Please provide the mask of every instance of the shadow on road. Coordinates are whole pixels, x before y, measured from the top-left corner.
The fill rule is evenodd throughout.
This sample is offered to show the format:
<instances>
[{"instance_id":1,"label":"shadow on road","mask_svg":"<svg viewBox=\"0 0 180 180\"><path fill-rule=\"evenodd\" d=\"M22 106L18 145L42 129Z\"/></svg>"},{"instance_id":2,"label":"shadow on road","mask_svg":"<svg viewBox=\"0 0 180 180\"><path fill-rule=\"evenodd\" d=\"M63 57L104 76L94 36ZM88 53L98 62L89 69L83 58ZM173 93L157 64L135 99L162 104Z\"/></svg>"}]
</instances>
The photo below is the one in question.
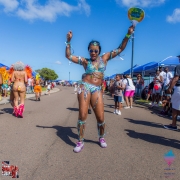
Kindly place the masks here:
<instances>
[{"instance_id":1,"label":"shadow on road","mask_svg":"<svg viewBox=\"0 0 180 180\"><path fill-rule=\"evenodd\" d=\"M75 111L79 111L79 109L77 108L67 108L68 110Z\"/></svg>"},{"instance_id":2,"label":"shadow on road","mask_svg":"<svg viewBox=\"0 0 180 180\"><path fill-rule=\"evenodd\" d=\"M29 98L28 100L32 101L36 101L35 97L34 99L30 98Z\"/></svg>"},{"instance_id":3,"label":"shadow on road","mask_svg":"<svg viewBox=\"0 0 180 180\"><path fill-rule=\"evenodd\" d=\"M56 133L58 137L59 137L67 144L74 147L76 144L70 140L70 137L76 139L78 139L78 135L73 132L72 133L72 129L76 129L76 127L70 127L54 126L50 126L52 127L46 126L42 126L36 125L36 127L41 128L49 128L56 129L57 131ZM90 140L85 139L84 142L93 143L98 144L98 142Z\"/></svg>"},{"instance_id":4,"label":"shadow on road","mask_svg":"<svg viewBox=\"0 0 180 180\"><path fill-rule=\"evenodd\" d=\"M135 124L149 126L159 128L163 128L164 129L162 124L150 122L141 120L136 120L128 118L123 118L129 121L130 123L134 123Z\"/></svg>"},{"instance_id":5,"label":"shadow on road","mask_svg":"<svg viewBox=\"0 0 180 180\"><path fill-rule=\"evenodd\" d=\"M5 108L0 110L5 113L12 114L13 112L13 108Z\"/></svg>"},{"instance_id":6,"label":"shadow on road","mask_svg":"<svg viewBox=\"0 0 180 180\"><path fill-rule=\"evenodd\" d=\"M104 104L104 107L112 108L116 107L114 105L106 104Z\"/></svg>"},{"instance_id":7,"label":"shadow on road","mask_svg":"<svg viewBox=\"0 0 180 180\"><path fill-rule=\"evenodd\" d=\"M125 129L125 132L126 130L128 136L135 139L140 139L151 143L164 145L165 146L174 147L172 148L180 149L180 141L173 139L163 137L149 134L142 133L136 132L133 130Z\"/></svg>"}]
</instances>

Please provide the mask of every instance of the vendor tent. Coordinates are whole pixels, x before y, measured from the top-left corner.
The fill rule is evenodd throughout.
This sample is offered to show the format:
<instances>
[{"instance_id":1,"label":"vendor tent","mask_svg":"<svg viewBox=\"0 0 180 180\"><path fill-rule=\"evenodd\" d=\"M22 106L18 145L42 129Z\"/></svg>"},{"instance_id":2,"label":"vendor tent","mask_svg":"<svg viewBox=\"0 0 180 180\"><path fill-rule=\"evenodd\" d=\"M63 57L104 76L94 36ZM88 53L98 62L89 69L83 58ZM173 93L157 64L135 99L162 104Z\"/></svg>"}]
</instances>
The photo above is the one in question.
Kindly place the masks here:
<instances>
[{"instance_id":1,"label":"vendor tent","mask_svg":"<svg viewBox=\"0 0 180 180\"><path fill-rule=\"evenodd\" d=\"M179 64L179 59L178 57L170 56L168 57L163 60L156 63L152 65L146 66L144 69L145 71L151 73L155 72L156 69L161 66L166 67L168 67L170 71L173 71L175 66Z\"/></svg>"},{"instance_id":2,"label":"vendor tent","mask_svg":"<svg viewBox=\"0 0 180 180\"><path fill-rule=\"evenodd\" d=\"M129 69L122 74L126 74L124 75L129 74L131 73L131 68ZM135 68L141 66L136 64L137 65L133 66L133 73L134 71Z\"/></svg>"},{"instance_id":3,"label":"vendor tent","mask_svg":"<svg viewBox=\"0 0 180 180\"><path fill-rule=\"evenodd\" d=\"M2 67L6 67L6 71L7 70L11 69L9 67L5 65L0 63L0 69Z\"/></svg>"},{"instance_id":4,"label":"vendor tent","mask_svg":"<svg viewBox=\"0 0 180 180\"><path fill-rule=\"evenodd\" d=\"M139 66L138 66L134 68L133 73L137 73L135 74L139 73L142 73L142 75L144 71L147 66L151 66L155 64L157 64L157 62L150 62L143 65Z\"/></svg>"}]
</instances>

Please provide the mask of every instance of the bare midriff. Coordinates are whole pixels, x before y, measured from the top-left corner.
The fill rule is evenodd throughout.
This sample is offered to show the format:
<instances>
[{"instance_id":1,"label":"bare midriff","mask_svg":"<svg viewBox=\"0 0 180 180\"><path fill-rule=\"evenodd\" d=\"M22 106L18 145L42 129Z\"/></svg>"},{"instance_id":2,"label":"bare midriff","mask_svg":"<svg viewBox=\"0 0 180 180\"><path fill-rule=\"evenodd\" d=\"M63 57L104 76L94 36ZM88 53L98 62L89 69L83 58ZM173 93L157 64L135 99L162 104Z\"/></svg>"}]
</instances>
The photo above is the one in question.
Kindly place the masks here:
<instances>
[{"instance_id":1,"label":"bare midriff","mask_svg":"<svg viewBox=\"0 0 180 180\"><path fill-rule=\"evenodd\" d=\"M83 81L88 83L91 84L95 85L96 86L101 86L103 81L102 82L103 78L103 73L97 72L93 73L95 74L86 74L86 75L83 79Z\"/></svg>"}]
</instances>

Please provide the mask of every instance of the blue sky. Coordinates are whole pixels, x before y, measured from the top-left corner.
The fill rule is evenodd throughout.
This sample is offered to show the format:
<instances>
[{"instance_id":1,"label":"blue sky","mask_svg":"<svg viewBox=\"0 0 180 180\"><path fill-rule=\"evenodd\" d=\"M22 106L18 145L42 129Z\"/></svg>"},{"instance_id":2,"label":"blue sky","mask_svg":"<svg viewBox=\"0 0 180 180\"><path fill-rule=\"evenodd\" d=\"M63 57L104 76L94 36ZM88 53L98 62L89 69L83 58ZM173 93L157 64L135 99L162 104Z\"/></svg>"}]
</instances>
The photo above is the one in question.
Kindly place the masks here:
<instances>
[{"instance_id":1,"label":"blue sky","mask_svg":"<svg viewBox=\"0 0 180 180\"><path fill-rule=\"evenodd\" d=\"M34 70L47 67L55 70L60 79L69 79L69 71L71 80L79 80L84 72L82 66L74 64L70 64L65 57L65 47L66 35L69 30L73 31L72 45L74 50L74 55L89 57L87 47L89 42L94 39L100 41L102 48L102 53L110 51L118 47L127 32L128 28L131 24L127 16L127 12L130 7L139 7L144 9L145 13L145 17L143 21L137 25L135 33L134 50L134 64L142 65L151 61L159 61L164 59L169 56L176 56L180 54L180 43L179 39L180 25L180 0L0 0L0 62L9 66L19 60L31 66ZM110 75L123 72L130 68L131 64L131 51L132 45L130 41L122 54L123 61L118 57L109 61L105 75Z\"/></svg>"}]
</instances>

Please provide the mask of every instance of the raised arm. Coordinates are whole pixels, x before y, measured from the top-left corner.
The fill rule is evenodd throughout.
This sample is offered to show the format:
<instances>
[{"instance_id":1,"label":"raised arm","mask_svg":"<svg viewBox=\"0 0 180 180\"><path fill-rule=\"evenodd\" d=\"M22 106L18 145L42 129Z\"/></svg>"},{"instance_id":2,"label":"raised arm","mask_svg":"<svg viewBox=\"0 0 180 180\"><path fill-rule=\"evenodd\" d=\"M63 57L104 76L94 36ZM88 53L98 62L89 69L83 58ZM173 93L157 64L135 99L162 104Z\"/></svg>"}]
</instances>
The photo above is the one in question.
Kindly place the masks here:
<instances>
[{"instance_id":1,"label":"raised arm","mask_svg":"<svg viewBox=\"0 0 180 180\"><path fill-rule=\"evenodd\" d=\"M133 25L129 27L128 32L125 37L122 41L122 42L118 47L118 48L110 52L106 53L102 56L102 59L105 61L107 61L115 57L121 53L125 48L130 37L134 30L134 26Z\"/></svg>"},{"instance_id":2,"label":"raised arm","mask_svg":"<svg viewBox=\"0 0 180 180\"><path fill-rule=\"evenodd\" d=\"M72 31L69 31L67 34L67 38L66 45L65 54L66 58L73 62L77 64L83 65L86 61L85 58L78 56L73 56L71 53L71 43L72 35L73 37Z\"/></svg>"}]
</instances>

